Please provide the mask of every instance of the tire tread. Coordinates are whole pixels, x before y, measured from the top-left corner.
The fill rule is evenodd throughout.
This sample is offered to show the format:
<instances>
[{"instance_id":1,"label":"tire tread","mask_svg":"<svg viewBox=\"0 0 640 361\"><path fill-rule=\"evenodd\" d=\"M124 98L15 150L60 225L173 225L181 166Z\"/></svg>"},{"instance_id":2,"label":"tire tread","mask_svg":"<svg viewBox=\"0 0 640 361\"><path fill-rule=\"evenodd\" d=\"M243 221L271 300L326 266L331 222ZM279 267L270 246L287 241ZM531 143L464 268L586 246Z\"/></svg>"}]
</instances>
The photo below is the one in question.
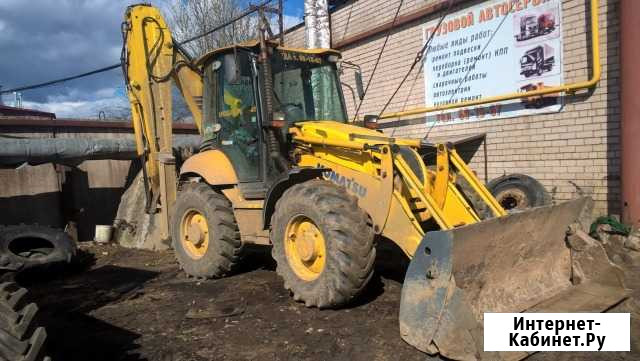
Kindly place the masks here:
<instances>
[{"instance_id":1,"label":"tire tread","mask_svg":"<svg viewBox=\"0 0 640 361\"><path fill-rule=\"evenodd\" d=\"M0 283L0 359L10 361L36 361L46 359L42 355L44 346L47 336L46 332L44 328L35 326L36 315L38 308L35 304L26 302L25 296L27 292L26 289L22 288L11 282Z\"/></svg>"},{"instance_id":2,"label":"tire tread","mask_svg":"<svg viewBox=\"0 0 640 361\"><path fill-rule=\"evenodd\" d=\"M182 267L188 275L200 278L217 278L226 276L235 270L240 260L242 251L242 244L239 231L232 206L225 196L217 192L206 183L186 183L181 189L178 196L172 221L172 243L178 259ZM179 228L182 214L177 213L184 207L183 202L187 202L187 206L197 208L205 214L210 231L209 248L204 256L208 264L195 265L199 260L195 261L188 256L179 243Z\"/></svg>"},{"instance_id":3,"label":"tire tread","mask_svg":"<svg viewBox=\"0 0 640 361\"><path fill-rule=\"evenodd\" d=\"M360 294L372 276L376 252L374 244L375 236L368 215L358 206L357 198L347 193L344 189L325 180L316 179L297 184L286 190L276 204L276 210L272 216L271 240L274 245L272 255L277 263L276 271L284 280L285 287L291 291L296 301L304 301L307 307L329 308L342 306ZM325 233L325 239L327 250L327 259L324 272L312 283L300 280L291 269L286 258L283 242L278 235L283 232L291 216L285 210L293 203L311 204L322 216L318 225Z\"/></svg>"}]
</instances>

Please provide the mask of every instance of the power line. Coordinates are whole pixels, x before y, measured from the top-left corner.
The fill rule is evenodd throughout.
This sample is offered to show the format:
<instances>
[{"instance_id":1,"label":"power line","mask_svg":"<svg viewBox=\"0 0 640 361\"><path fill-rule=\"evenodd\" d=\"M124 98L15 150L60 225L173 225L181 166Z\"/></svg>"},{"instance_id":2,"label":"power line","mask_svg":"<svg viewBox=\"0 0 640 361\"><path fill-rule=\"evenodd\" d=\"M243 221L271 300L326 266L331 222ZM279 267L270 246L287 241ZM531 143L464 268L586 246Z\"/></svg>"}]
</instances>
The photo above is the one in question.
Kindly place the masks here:
<instances>
[{"instance_id":1,"label":"power line","mask_svg":"<svg viewBox=\"0 0 640 361\"><path fill-rule=\"evenodd\" d=\"M408 78L414 69L417 64L422 61L423 57L426 56L429 50L429 45L434 37L436 31L432 31L432 32L427 40L423 45L423 46L417 54L413 62L408 71L398 85L395 90L391 95L379 113L378 117L382 116L383 113L387 108L404 83ZM447 8L443 13L434 29L438 29L441 25L445 18L449 13L453 4L454 0L449 0Z\"/></svg>"},{"instance_id":2,"label":"power line","mask_svg":"<svg viewBox=\"0 0 640 361\"><path fill-rule=\"evenodd\" d=\"M225 27L257 11L261 8L266 6L274 0L266 0L256 5L250 5L249 8L237 16L226 22L209 30L204 31L204 32L182 41L177 44L182 45L198 39L208 35Z\"/></svg>"},{"instance_id":3,"label":"power line","mask_svg":"<svg viewBox=\"0 0 640 361\"><path fill-rule=\"evenodd\" d=\"M391 25L388 30L384 41L380 50L367 85L363 93L359 103L356 109L355 114L353 120L356 121L358 116L359 111L363 103L364 99L371 84L376 71L389 39L392 32L400 11L403 4L404 0L400 0L399 4L397 8Z\"/></svg>"},{"instance_id":4,"label":"power line","mask_svg":"<svg viewBox=\"0 0 640 361\"><path fill-rule=\"evenodd\" d=\"M4 94L9 93L33 89L43 87L60 83L84 77L107 71L120 67L122 65L119 63L112 65L106 67L94 70L84 73L63 78L49 81L42 83L19 87L11 89L5 90L0 91L0 94Z\"/></svg>"},{"instance_id":5,"label":"power line","mask_svg":"<svg viewBox=\"0 0 640 361\"><path fill-rule=\"evenodd\" d=\"M118 63L102 68L97 69L84 73L63 78L36 84L14 88L6 90L0 90L0 94L4 94L27 90L30 90L60 83L96 74L114 69L122 66L122 63ZM266 0L256 5L250 5L247 9L237 16L222 24L178 43L176 44L180 46L206 36L227 26L255 12L271 3L274 0Z\"/></svg>"}]
</instances>

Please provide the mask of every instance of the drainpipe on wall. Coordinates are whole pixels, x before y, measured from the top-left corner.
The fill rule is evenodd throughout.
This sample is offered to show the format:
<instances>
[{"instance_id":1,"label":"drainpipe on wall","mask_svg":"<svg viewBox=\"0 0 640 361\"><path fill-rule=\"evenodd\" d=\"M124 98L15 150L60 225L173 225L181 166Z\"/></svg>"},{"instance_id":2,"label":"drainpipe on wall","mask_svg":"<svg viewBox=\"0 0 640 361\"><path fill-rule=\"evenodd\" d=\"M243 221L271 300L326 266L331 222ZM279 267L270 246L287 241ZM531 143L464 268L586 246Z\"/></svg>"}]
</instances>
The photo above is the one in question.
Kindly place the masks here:
<instances>
[{"instance_id":1,"label":"drainpipe on wall","mask_svg":"<svg viewBox=\"0 0 640 361\"><path fill-rule=\"evenodd\" d=\"M622 198L622 212L623 220L635 227L640 227L640 95L640 45L640 31L640 0L621 0L620 4L621 40L620 50L621 78L621 166Z\"/></svg>"},{"instance_id":2,"label":"drainpipe on wall","mask_svg":"<svg viewBox=\"0 0 640 361\"><path fill-rule=\"evenodd\" d=\"M305 20L305 46L308 48L330 48L331 46L330 20L328 8L328 0L305 0L304 8Z\"/></svg>"}]
</instances>

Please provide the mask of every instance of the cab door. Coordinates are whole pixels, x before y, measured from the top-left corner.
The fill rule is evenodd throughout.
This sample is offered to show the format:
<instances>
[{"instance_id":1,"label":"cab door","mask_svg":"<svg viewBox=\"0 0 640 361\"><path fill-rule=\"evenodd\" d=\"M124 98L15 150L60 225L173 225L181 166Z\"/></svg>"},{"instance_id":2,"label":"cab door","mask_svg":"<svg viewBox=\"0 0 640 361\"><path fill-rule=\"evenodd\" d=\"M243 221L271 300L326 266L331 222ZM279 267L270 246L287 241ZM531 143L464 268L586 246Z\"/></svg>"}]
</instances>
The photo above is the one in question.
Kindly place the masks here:
<instances>
[{"instance_id":1,"label":"cab door","mask_svg":"<svg viewBox=\"0 0 640 361\"><path fill-rule=\"evenodd\" d=\"M244 51L219 55L205 71L205 100L203 116L205 142L209 137L216 148L222 150L230 160L240 183L249 183L262 182L262 139L255 98L253 79L250 58ZM214 134L207 133L209 123L219 123L220 129Z\"/></svg>"}]
</instances>

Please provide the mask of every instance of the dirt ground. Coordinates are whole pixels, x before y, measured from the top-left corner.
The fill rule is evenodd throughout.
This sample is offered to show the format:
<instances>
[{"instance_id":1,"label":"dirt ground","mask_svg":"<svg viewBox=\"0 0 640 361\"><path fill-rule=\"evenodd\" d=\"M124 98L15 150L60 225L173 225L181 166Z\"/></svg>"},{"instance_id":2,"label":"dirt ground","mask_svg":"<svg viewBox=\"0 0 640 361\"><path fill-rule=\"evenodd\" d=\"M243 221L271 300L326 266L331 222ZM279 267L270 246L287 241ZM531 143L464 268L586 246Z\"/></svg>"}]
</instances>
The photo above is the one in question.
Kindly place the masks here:
<instances>
[{"instance_id":1,"label":"dirt ground","mask_svg":"<svg viewBox=\"0 0 640 361\"><path fill-rule=\"evenodd\" d=\"M375 275L364 295L348 308L339 310L308 309L291 298L276 273L267 247L252 249L243 263L245 267L238 274L224 279L201 281L189 279L180 271L171 251L155 252L122 248L118 246L88 244L82 246L76 261L63 269L23 274L18 277L18 282L29 288L35 301L39 304L41 316L49 335L49 352L55 361L91 360L95 361L140 360L178 361L229 360L427 360L432 359L403 342L399 335L397 318L402 282L406 264L387 266L380 262ZM640 322L638 315L638 291L635 297L617 308L621 311L632 312L632 349L639 350ZM593 353L538 353L529 360L594 360ZM627 353L601 353L598 360L640 360L640 352ZM633 279L640 279L637 267Z\"/></svg>"}]
</instances>

